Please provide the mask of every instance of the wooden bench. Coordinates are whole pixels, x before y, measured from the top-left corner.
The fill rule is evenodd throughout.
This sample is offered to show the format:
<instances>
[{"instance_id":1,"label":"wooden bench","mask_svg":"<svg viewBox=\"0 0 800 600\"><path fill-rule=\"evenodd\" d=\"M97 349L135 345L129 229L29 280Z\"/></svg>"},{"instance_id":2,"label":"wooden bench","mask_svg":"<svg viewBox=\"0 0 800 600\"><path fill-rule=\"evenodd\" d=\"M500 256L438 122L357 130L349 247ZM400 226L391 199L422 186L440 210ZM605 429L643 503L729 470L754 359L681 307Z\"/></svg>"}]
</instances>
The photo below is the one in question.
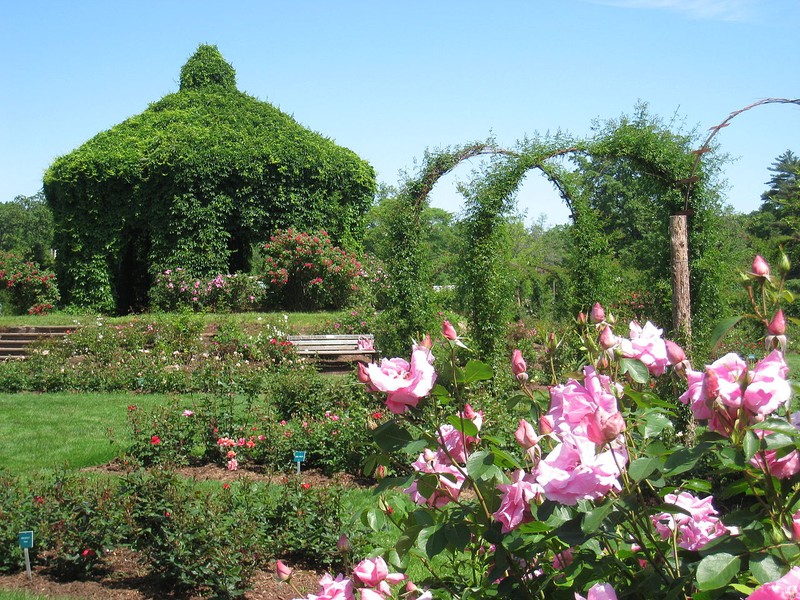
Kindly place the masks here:
<instances>
[{"instance_id":1,"label":"wooden bench","mask_svg":"<svg viewBox=\"0 0 800 600\"><path fill-rule=\"evenodd\" d=\"M331 334L327 335L291 335L286 338L292 343L298 355L315 358L319 362L327 364L336 363L350 363L358 361L371 361L378 354L374 347L374 336L370 334Z\"/></svg>"}]
</instances>

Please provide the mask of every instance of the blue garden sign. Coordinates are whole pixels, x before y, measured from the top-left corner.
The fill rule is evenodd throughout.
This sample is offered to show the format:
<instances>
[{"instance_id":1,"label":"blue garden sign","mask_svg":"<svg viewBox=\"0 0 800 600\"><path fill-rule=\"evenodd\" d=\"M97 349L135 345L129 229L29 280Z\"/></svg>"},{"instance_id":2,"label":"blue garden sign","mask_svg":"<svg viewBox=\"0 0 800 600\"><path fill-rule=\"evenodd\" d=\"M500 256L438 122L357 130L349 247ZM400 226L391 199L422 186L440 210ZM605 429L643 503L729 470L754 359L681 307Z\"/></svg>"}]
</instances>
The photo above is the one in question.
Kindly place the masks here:
<instances>
[{"instance_id":1,"label":"blue garden sign","mask_svg":"<svg viewBox=\"0 0 800 600\"><path fill-rule=\"evenodd\" d=\"M24 531L18 533L18 539L19 547L23 549L28 549L33 548L33 531Z\"/></svg>"},{"instance_id":2,"label":"blue garden sign","mask_svg":"<svg viewBox=\"0 0 800 600\"><path fill-rule=\"evenodd\" d=\"M306 451L294 451L294 462L301 462L305 461L306 457Z\"/></svg>"}]
</instances>

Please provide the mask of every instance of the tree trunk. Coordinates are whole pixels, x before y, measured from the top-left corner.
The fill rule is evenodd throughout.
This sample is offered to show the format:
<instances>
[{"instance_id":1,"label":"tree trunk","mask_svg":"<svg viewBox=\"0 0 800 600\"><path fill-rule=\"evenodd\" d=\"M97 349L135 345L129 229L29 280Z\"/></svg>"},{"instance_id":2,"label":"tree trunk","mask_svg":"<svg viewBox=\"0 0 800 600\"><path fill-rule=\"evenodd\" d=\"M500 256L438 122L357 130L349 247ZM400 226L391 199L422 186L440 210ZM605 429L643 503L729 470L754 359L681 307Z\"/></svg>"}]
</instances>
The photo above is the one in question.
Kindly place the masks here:
<instances>
[{"instance_id":1,"label":"tree trunk","mask_svg":"<svg viewBox=\"0 0 800 600\"><path fill-rule=\"evenodd\" d=\"M688 343L691 339L690 285L689 276L687 215L682 214L670 216L670 233L672 280L672 312L673 328L675 332L679 332L684 338L683 342Z\"/></svg>"}]
</instances>

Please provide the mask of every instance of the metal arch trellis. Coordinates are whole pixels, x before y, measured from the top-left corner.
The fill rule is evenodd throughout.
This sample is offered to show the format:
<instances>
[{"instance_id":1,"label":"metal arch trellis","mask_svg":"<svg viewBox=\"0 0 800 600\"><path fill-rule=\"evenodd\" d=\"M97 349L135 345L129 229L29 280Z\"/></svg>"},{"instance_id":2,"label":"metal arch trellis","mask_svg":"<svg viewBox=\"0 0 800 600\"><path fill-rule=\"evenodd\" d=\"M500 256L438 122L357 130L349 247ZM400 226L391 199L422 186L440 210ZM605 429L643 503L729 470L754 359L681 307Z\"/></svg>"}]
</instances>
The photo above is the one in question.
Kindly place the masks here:
<instances>
[{"instance_id":1,"label":"metal arch trellis","mask_svg":"<svg viewBox=\"0 0 800 600\"><path fill-rule=\"evenodd\" d=\"M684 208L685 212L689 210L690 195L692 184L696 182L698 178L695 174L699 165L702 155L708 152L712 151L710 144L713 139L723 128L727 127L734 118L745 112L762 105L771 104L791 104L800 105L800 99L770 98L765 98L732 112L720 123L711 127L709 135L699 149L693 152L696 156L688 177L685 181L686 185Z\"/></svg>"}]
</instances>

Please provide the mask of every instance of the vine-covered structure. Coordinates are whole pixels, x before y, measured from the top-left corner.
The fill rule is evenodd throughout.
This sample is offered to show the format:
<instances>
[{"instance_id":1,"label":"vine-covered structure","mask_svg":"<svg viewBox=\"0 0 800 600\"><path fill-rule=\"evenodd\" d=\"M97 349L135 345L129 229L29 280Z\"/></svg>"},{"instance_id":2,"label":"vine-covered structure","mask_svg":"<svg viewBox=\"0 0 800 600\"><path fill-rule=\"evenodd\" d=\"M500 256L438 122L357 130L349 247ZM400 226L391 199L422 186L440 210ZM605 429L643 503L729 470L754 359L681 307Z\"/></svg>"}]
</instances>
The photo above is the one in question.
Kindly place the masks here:
<instances>
[{"instance_id":1,"label":"vine-covered structure","mask_svg":"<svg viewBox=\"0 0 800 600\"><path fill-rule=\"evenodd\" d=\"M374 169L353 152L305 128L277 108L236 89L235 71L223 58L215 46L201 45L180 71L180 91L165 96L142 113L96 135L73 152L57 159L45 173L44 192L54 215L58 276L65 303L108 312L143 308L155 273L180 267L197 277L248 270L254 245L265 242L276 228L325 229L336 243L349 248L357 245L363 234L364 216L373 200L376 185Z\"/></svg>"}]
</instances>

